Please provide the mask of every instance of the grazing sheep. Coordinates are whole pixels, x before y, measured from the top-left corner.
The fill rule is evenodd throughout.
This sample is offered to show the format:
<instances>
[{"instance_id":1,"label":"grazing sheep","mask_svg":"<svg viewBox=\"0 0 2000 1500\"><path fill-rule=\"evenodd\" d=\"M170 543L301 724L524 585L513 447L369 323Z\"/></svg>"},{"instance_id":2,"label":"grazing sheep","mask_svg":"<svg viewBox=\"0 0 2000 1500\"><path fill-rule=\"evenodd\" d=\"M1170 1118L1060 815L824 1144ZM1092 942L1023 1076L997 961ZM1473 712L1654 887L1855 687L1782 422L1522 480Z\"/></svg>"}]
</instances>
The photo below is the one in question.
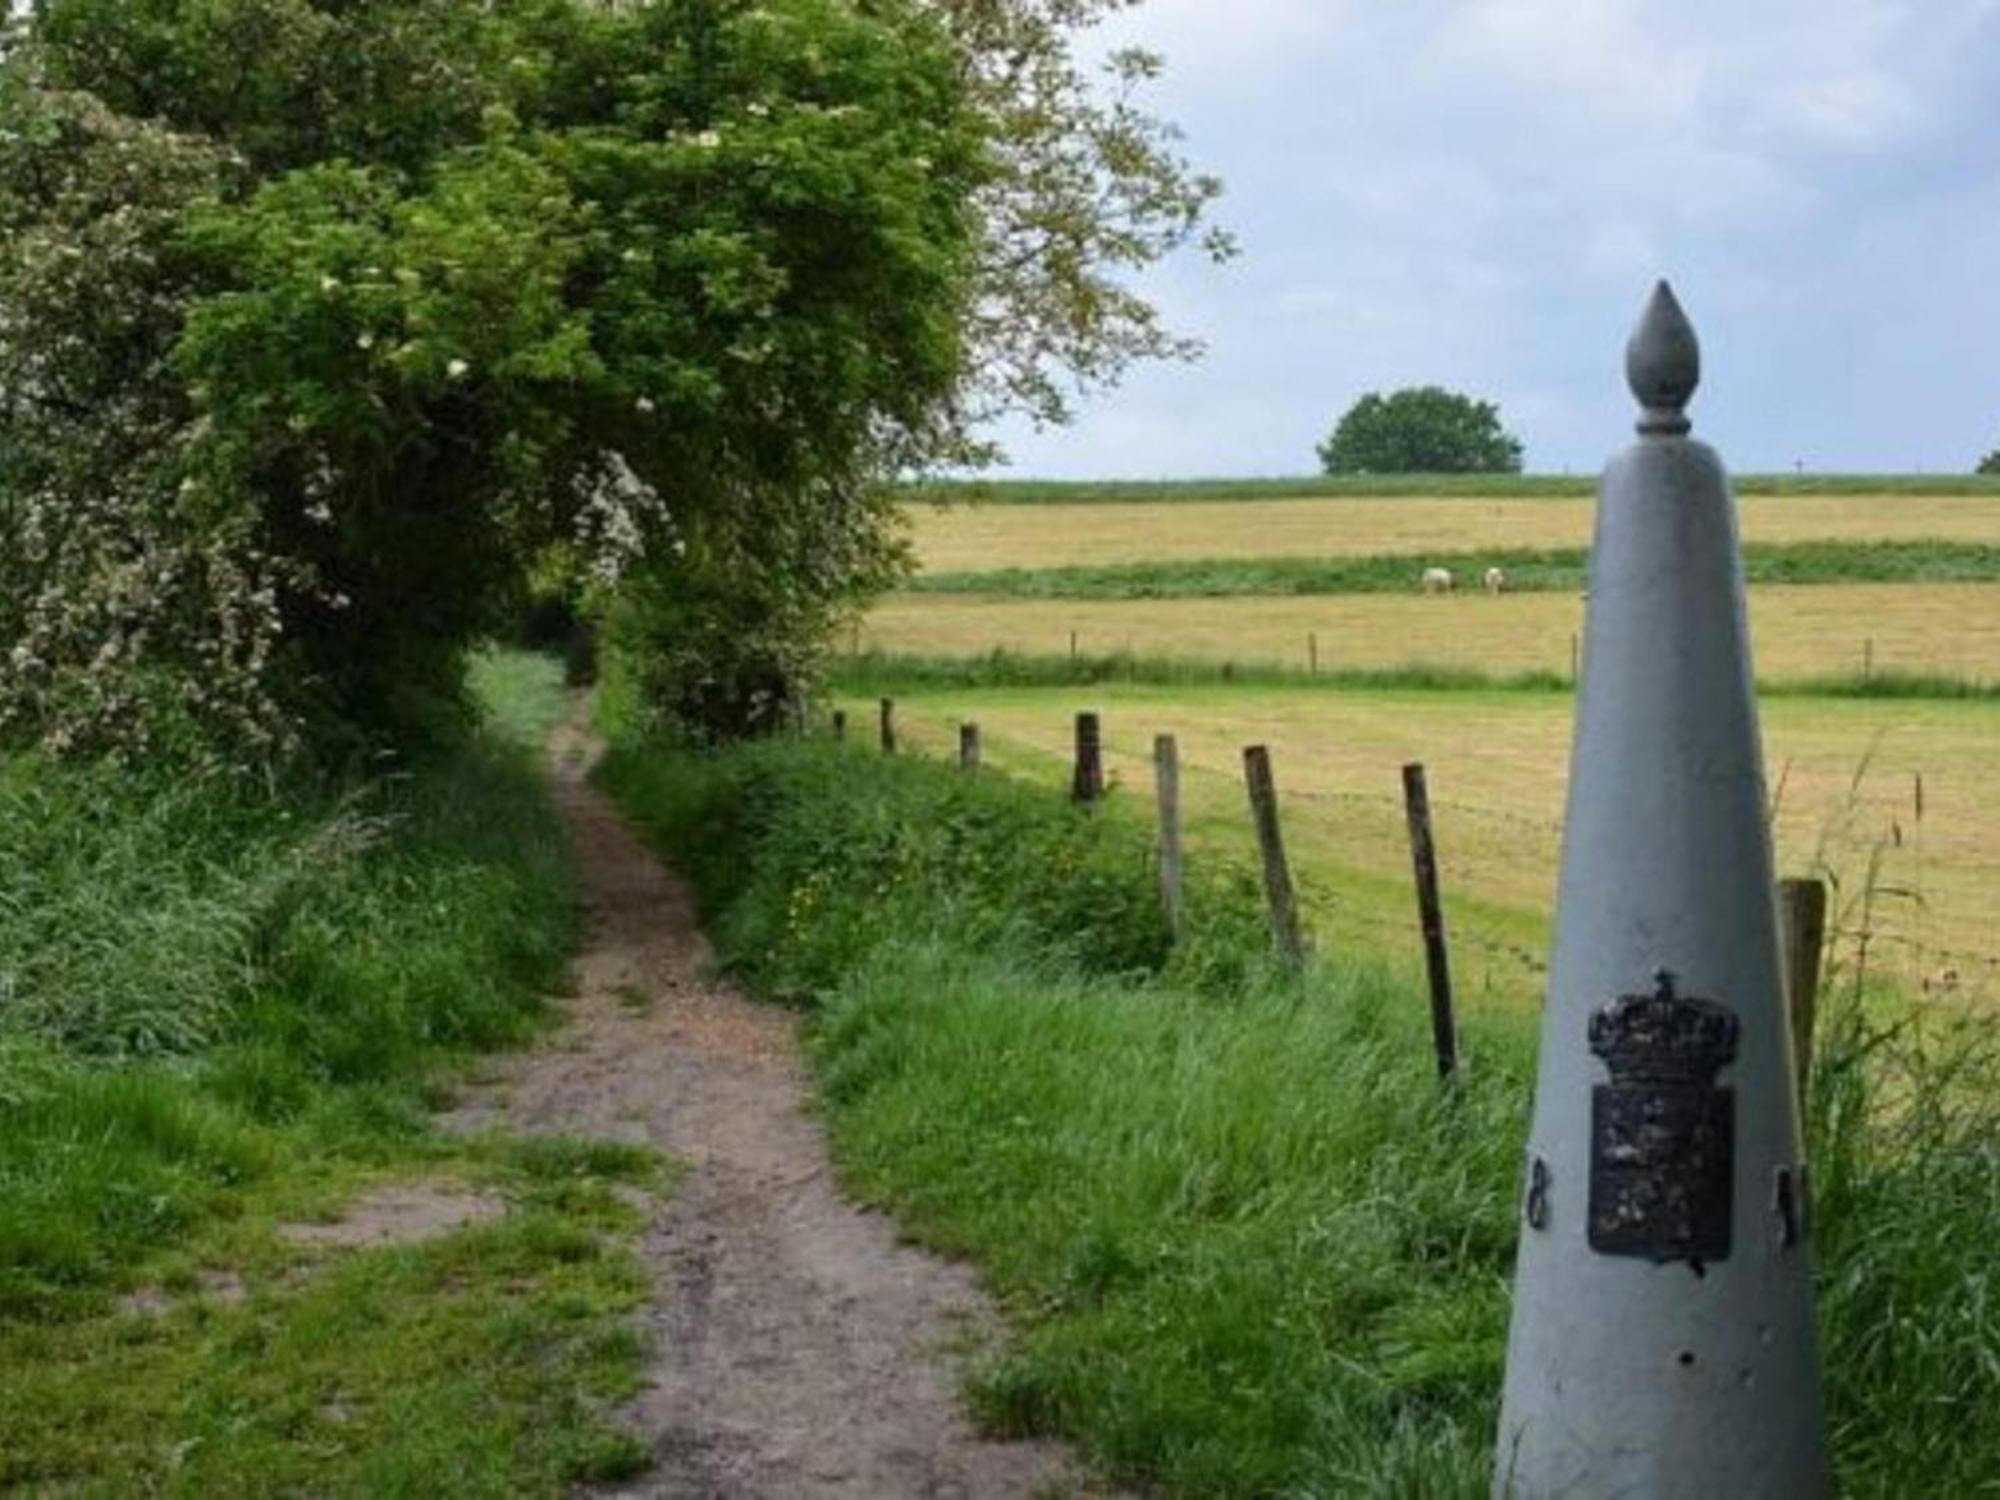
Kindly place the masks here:
<instances>
[{"instance_id":1,"label":"grazing sheep","mask_svg":"<svg viewBox=\"0 0 2000 1500\"><path fill-rule=\"evenodd\" d=\"M1507 591L1508 581L1504 570L1496 566L1486 569L1483 578L1485 592L1490 595L1498 595Z\"/></svg>"},{"instance_id":2,"label":"grazing sheep","mask_svg":"<svg viewBox=\"0 0 2000 1500\"><path fill-rule=\"evenodd\" d=\"M1425 568L1421 576L1421 585L1424 593L1433 595L1450 593L1453 587L1453 576L1449 570L1441 567Z\"/></svg>"}]
</instances>

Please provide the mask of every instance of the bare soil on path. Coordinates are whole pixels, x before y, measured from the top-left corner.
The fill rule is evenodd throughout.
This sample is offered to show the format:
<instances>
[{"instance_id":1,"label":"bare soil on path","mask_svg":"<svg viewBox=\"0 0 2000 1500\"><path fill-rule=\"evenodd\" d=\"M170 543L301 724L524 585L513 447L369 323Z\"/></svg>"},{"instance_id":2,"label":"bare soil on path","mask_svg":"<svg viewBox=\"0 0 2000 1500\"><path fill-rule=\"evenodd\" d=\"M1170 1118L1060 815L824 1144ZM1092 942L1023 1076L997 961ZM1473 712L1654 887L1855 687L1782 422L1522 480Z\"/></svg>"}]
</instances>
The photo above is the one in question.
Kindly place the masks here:
<instances>
[{"instance_id":1,"label":"bare soil on path","mask_svg":"<svg viewBox=\"0 0 2000 1500\"><path fill-rule=\"evenodd\" d=\"M657 1291L644 1320L652 1343L650 1386L624 1415L651 1442L656 1467L617 1494L695 1500L877 1500L1063 1496L1084 1492L1077 1465L1051 1444L989 1442L975 1434L959 1405L954 1357L997 1326L970 1272L900 1243L888 1220L850 1205L837 1191L821 1127L810 1115L795 1018L715 981L688 889L639 842L612 805L585 780L592 748L573 727L554 737L556 797L573 842L589 923L564 1026L550 1045L505 1064L503 1077L472 1092L448 1121L454 1129L506 1128L646 1143L680 1160L687 1172L670 1201L655 1207L643 1248Z\"/></svg>"}]
</instances>

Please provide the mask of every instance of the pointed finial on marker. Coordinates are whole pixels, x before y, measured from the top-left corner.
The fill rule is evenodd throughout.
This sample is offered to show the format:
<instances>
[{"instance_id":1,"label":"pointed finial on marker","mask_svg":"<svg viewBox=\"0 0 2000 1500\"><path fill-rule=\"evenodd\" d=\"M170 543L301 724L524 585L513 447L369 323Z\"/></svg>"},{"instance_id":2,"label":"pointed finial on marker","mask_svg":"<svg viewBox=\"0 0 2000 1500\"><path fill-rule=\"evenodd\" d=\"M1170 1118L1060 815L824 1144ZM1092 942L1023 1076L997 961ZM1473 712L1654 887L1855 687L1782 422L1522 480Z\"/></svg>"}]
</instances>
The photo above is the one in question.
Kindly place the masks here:
<instances>
[{"instance_id":1,"label":"pointed finial on marker","mask_svg":"<svg viewBox=\"0 0 2000 1500\"><path fill-rule=\"evenodd\" d=\"M1628 343L1626 362L1628 381L1643 410L1637 429L1642 435L1685 435L1692 427L1683 410L1700 382L1700 355L1696 334L1666 280L1658 282L1639 324Z\"/></svg>"}]
</instances>

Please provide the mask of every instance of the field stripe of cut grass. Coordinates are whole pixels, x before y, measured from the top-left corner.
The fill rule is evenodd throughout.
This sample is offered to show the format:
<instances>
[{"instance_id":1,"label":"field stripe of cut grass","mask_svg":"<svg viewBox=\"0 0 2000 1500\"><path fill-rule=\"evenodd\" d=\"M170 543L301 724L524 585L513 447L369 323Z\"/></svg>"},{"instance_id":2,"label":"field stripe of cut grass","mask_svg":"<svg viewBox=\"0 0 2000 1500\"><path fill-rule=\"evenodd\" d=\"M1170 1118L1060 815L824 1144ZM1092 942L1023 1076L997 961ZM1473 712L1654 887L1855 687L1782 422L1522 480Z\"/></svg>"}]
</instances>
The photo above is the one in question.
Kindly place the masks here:
<instances>
[{"instance_id":1,"label":"field stripe of cut grass","mask_svg":"<svg viewBox=\"0 0 2000 1500\"><path fill-rule=\"evenodd\" d=\"M912 592L1011 598L1107 600L1402 593L1419 592L1424 570L1445 569L1459 588L1478 589L1489 570L1499 569L1509 592L1579 591L1586 586L1589 556L1585 549L1511 549L1427 553L1420 564L1405 556L1223 559L920 574L905 586ZM1827 585L1849 583L1970 583L2000 581L2000 546L1940 541L1750 543L1743 548L1745 572L1750 584Z\"/></svg>"},{"instance_id":2,"label":"field stripe of cut grass","mask_svg":"<svg viewBox=\"0 0 2000 1500\"><path fill-rule=\"evenodd\" d=\"M1067 655L1197 660L1234 668L1309 667L1315 646L1322 671L1401 669L1416 664L1507 680L1538 673L1569 677L1584 625L1585 599L1566 591L1488 595L1473 590L1435 597L1408 590L1400 594L1112 600L993 599L970 595L901 594L875 605L846 644L853 648L922 656ZM1826 585L1763 584L1748 590L1754 662L1760 683L1773 684L1880 675L2000 683L2000 588L1980 583L1850 583Z\"/></svg>"},{"instance_id":3,"label":"field stripe of cut grass","mask_svg":"<svg viewBox=\"0 0 2000 1500\"><path fill-rule=\"evenodd\" d=\"M904 508L917 561L926 572L960 572L1168 562L1202 563L1218 558L1307 558L1397 556L1421 561L1433 554L1515 549L1529 551L1582 550L1592 542L1595 497L1539 498L1407 496L1310 500L1128 502L1037 506L908 504ZM1741 496L1737 508L1743 540L1759 544L1934 541L2000 546L2000 496L1873 495Z\"/></svg>"}]
</instances>

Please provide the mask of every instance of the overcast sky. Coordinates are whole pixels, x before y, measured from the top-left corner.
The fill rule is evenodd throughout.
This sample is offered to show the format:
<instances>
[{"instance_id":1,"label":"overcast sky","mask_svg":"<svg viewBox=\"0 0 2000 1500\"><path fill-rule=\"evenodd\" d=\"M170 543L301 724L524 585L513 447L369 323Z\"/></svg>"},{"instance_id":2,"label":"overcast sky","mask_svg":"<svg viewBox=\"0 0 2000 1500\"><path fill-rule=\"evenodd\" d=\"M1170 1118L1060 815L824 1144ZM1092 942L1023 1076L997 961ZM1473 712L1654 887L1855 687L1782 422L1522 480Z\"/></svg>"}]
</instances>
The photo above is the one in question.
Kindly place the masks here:
<instances>
[{"instance_id":1,"label":"overcast sky","mask_svg":"<svg viewBox=\"0 0 2000 1500\"><path fill-rule=\"evenodd\" d=\"M1705 374L1695 426L1737 470L1963 471L2000 443L2000 0L1152 0L1107 34L1166 54L1158 109L1185 127L1188 154L1228 183L1220 220L1243 240L1244 256L1219 270L1191 257L1150 274L1144 285L1179 327L1209 344L1201 363L1149 368L1086 402L1068 430L1003 430L1017 474L1087 477L1311 472L1314 446L1349 402L1368 390L1432 382L1497 401L1535 470L1594 471L1630 431L1621 348L1656 276L1671 279L1703 339Z\"/></svg>"}]
</instances>

